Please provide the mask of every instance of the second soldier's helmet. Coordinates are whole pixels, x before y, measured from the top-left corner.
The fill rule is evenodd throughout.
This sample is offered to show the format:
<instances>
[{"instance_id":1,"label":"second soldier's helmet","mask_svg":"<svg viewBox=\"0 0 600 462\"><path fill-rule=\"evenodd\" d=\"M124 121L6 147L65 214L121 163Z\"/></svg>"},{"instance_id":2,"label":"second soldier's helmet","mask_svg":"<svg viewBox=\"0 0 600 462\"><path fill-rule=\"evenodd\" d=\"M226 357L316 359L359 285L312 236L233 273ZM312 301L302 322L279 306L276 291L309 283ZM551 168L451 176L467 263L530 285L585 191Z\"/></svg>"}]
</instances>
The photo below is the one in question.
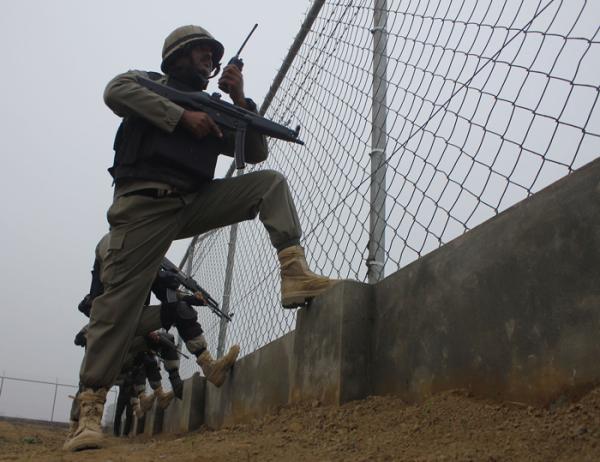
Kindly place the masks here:
<instances>
[{"instance_id":1,"label":"second soldier's helmet","mask_svg":"<svg viewBox=\"0 0 600 462\"><path fill-rule=\"evenodd\" d=\"M179 53L185 52L186 49L193 44L201 43L205 43L212 48L212 52L213 68L218 69L224 53L224 46L218 41L205 29L199 26L193 25L188 25L179 27L169 34L165 40L163 47L161 69L164 73L168 73L169 65Z\"/></svg>"}]
</instances>

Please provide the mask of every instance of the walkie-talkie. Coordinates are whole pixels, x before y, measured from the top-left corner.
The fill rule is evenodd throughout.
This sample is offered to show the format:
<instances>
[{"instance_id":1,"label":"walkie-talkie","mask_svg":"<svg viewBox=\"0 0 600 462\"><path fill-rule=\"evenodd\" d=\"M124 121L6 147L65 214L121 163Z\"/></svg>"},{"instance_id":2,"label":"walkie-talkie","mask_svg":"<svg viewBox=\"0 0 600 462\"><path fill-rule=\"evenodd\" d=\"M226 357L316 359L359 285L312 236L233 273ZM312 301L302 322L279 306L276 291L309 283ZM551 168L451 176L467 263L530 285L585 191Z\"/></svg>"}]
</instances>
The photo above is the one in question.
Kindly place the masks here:
<instances>
[{"instance_id":1,"label":"walkie-talkie","mask_svg":"<svg viewBox=\"0 0 600 462\"><path fill-rule=\"evenodd\" d=\"M236 54L229 60L228 65L232 64L236 66L241 71L243 68L244 64L242 60L239 56L244 47L255 30L259 24L255 24L250 32L242 44L240 48ZM225 85L219 87L224 91L228 93L230 89Z\"/></svg>"},{"instance_id":2,"label":"walkie-talkie","mask_svg":"<svg viewBox=\"0 0 600 462\"><path fill-rule=\"evenodd\" d=\"M240 70L242 70L244 64L242 60L239 56L241 52L252 35L256 29L258 25L259 24L255 24L248 35L235 55L229 60L228 65L233 64L237 66Z\"/></svg>"}]
</instances>

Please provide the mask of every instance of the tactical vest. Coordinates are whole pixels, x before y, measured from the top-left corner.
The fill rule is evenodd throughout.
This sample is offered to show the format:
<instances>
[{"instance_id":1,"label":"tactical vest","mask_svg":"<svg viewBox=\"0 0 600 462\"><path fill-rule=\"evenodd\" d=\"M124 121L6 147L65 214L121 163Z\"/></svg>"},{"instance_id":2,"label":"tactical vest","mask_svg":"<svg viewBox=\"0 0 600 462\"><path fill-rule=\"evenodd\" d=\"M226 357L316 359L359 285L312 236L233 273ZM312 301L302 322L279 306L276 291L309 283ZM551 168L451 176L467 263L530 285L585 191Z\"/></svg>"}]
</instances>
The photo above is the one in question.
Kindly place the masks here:
<instances>
[{"instance_id":1,"label":"tactical vest","mask_svg":"<svg viewBox=\"0 0 600 462\"><path fill-rule=\"evenodd\" d=\"M116 134L114 145L115 155L113 167L108 169L118 185L120 180L130 179L157 181L168 184L183 191L195 191L203 184L213 179L218 155L226 150L226 142L212 135L199 139L178 125L172 133L168 133L137 116L130 116L123 120ZM166 84L179 90L190 91L181 84L169 79Z\"/></svg>"}]
</instances>

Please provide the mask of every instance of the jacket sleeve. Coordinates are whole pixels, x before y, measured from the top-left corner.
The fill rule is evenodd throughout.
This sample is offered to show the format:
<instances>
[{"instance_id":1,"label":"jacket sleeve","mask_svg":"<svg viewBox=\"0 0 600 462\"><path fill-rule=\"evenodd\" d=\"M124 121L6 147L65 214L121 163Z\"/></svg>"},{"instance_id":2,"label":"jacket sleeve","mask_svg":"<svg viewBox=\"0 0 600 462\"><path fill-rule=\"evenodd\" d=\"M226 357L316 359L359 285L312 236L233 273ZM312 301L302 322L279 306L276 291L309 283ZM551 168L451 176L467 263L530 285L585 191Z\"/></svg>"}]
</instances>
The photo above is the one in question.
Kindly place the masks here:
<instances>
[{"instance_id":1,"label":"jacket sleeve","mask_svg":"<svg viewBox=\"0 0 600 462\"><path fill-rule=\"evenodd\" d=\"M179 122L184 111L182 107L142 86L137 82L136 77L140 76L151 79L150 74L142 71L129 71L113 78L108 84L104 92L104 100L108 107L117 115L123 118L130 116L140 116L162 130L171 133Z\"/></svg>"},{"instance_id":2,"label":"jacket sleeve","mask_svg":"<svg viewBox=\"0 0 600 462\"><path fill-rule=\"evenodd\" d=\"M248 164L256 164L267 159L268 155L268 147L266 137L252 130L247 130L245 138L245 159ZM234 156L235 138L235 132L227 129L224 133L227 149L222 153L230 156ZM251 99L247 99L248 109L253 112L257 113L257 106Z\"/></svg>"}]
</instances>

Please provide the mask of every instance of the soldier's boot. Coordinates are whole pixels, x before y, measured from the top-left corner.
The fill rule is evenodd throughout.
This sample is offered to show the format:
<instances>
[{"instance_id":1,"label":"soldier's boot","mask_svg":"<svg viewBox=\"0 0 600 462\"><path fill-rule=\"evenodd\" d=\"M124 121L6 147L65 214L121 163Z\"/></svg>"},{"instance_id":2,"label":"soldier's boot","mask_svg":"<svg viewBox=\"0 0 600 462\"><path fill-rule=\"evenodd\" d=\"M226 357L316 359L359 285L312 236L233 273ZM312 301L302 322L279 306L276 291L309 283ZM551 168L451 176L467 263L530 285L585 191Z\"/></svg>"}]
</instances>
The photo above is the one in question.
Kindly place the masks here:
<instances>
[{"instance_id":1,"label":"soldier's boot","mask_svg":"<svg viewBox=\"0 0 600 462\"><path fill-rule=\"evenodd\" d=\"M154 390L154 395L156 396L158 407L161 409L166 409L174 398L174 394L173 391L165 392L161 386Z\"/></svg>"},{"instance_id":2,"label":"soldier's boot","mask_svg":"<svg viewBox=\"0 0 600 462\"><path fill-rule=\"evenodd\" d=\"M301 246L297 245L282 250L277 254L280 262L282 307L287 308L295 308L299 306L303 306L305 303L328 289L338 282L327 277L316 274L310 270L306 261L304 250Z\"/></svg>"},{"instance_id":3,"label":"soldier's boot","mask_svg":"<svg viewBox=\"0 0 600 462\"><path fill-rule=\"evenodd\" d=\"M72 436L66 440L63 446L63 450L68 451L77 451L85 449L91 449L100 448L103 444L104 437L102 432L101 423L107 391L106 389L99 389L95 391L91 389L84 389L76 398L79 402L80 412L78 424L77 428Z\"/></svg>"},{"instance_id":4,"label":"soldier's boot","mask_svg":"<svg viewBox=\"0 0 600 462\"><path fill-rule=\"evenodd\" d=\"M234 345L229 349L228 353L218 360L213 359L208 350L206 350L197 357L197 363L201 368L207 380L217 387L221 387L226 378L227 374L230 370L235 362L239 353L240 349L238 345Z\"/></svg>"},{"instance_id":5,"label":"soldier's boot","mask_svg":"<svg viewBox=\"0 0 600 462\"><path fill-rule=\"evenodd\" d=\"M133 413L136 418L142 418L146 412L142 409L140 399L136 397L132 397L130 401L132 408Z\"/></svg>"},{"instance_id":6,"label":"soldier's boot","mask_svg":"<svg viewBox=\"0 0 600 462\"><path fill-rule=\"evenodd\" d=\"M143 414L144 413L151 409L153 404L156 397L157 396L153 393L148 395L142 392L138 395L140 407Z\"/></svg>"}]
</instances>

